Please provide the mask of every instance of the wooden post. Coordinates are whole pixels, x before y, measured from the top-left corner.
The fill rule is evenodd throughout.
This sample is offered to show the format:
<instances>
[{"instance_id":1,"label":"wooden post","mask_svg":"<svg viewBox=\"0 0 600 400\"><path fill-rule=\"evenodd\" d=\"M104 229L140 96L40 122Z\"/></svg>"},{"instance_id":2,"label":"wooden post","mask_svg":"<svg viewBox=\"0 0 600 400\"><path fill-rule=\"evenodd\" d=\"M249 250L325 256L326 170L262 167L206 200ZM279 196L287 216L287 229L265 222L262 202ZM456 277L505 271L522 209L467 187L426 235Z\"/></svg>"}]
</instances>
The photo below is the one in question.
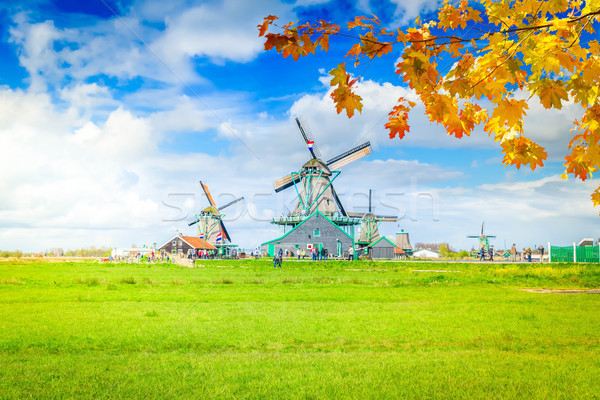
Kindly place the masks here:
<instances>
[{"instance_id":1,"label":"wooden post","mask_svg":"<svg viewBox=\"0 0 600 400\"><path fill-rule=\"evenodd\" d=\"M576 245L574 241L573 243L573 254L574 252L573 258L573 262L575 263L577 262L576 251Z\"/></svg>"}]
</instances>

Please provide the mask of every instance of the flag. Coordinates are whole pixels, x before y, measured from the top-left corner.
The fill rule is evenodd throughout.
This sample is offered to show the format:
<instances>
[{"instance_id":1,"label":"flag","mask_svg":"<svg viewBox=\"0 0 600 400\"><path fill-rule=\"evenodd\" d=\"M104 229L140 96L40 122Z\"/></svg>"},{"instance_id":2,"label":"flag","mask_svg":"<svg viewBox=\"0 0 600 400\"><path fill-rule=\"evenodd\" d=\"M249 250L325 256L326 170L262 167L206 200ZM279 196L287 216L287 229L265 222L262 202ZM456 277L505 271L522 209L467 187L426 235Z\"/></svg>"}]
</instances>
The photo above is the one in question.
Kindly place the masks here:
<instances>
[{"instance_id":1,"label":"flag","mask_svg":"<svg viewBox=\"0 0 600 400\"><path fill-rule=\"evenodd\" d=\"M313 151L311 150L313 150L314 141L310 140L308 140L307 143L309 150Z\"/></svg>"},{"instance_id":2,"label":"flag","mask_svg":"<svg viewBox=\"0 0 600 400\"><path fill-rule=\"evenodd\" d=\"M223 233L219 232L216 237L216 240L217 242L222 240L222 234Z\"/></svg>"},{"instance_id":3,"label":"flag","mask_svg":"<svg viewBox=\"0 0 600 400\"><path fill-rule=\"evenodd\" d=\"M204 233L200 233L199 236L200 239L204 239Z\"/></svg>"}]
</instances>

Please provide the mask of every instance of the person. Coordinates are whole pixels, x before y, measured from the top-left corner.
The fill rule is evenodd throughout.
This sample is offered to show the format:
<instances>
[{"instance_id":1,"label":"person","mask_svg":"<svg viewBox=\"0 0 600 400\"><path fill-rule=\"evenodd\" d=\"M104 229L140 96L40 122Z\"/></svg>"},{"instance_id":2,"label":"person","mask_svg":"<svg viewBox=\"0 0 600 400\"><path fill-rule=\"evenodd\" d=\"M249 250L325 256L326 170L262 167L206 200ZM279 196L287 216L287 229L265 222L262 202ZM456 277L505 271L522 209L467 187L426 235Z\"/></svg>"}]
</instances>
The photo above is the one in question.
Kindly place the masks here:
<instances>
[{"instance_id":1,"label":"person","mask_svg":"<svg viewBox=\"0 0 600 400\"><path fill-rule=\"evenodd\" d=\"M523 246L521 253L521 262L524 262L525 260L525 256L526 250Z\"/></svg>"},{"instance_id":2,"label":"person","mask_svg":"<svg viewBox=\"0 0 600 400\"><path fill-rule=\"evenodd\" d=\"M516 262L516 255L517 251L516 248L516 244L513 244L511 248L511 260L512 262Z\"/></svg>"},{"instance_id":3,"label":"person","mask_svg":"<svg viewBox=\"0 0 600 400\"><path fill-rule=\"evenodd\" d=\"M354 250L352 246L350 246L348 252L348 259L349 261L353 261L354 257Z\"/></svg>"},{"instance_id":4,"label":"person","mask_svg":"<svg viewBox=\"0 0 600 400\"><path fill-rule=\"evenodd\" d=\"M278 258L278 262L279 268L282 268L282 266L283 252L281 248L279 249Z\"/></svg>"},{"instance_id":5,"label":"person","mask_svg":"<svg viewBox=\"0 0 600 400\"><path fill-rule=\"evenodd\" d=\"M491 262L495 261L493 260L494 250L493 245L492 245L488 248L488 252L489 260Z\"/></svg>"},{"instance_id":6,"label":"person","mask_svg":"<svg viewBox=\"0 0 600 400\"><path fill-rule=\"evenodd\" d=\"M540 254L540 263L544 262L543 261L544 253L544 249L543 245L540 245L538 249Z\"/></svg>"},{"instance_id":7,"label":"person","mask_svg":"<svg viewBox=\"0 0 600 400\"><path fill-rule=\"evenodd\" d=\"M328 257L328 252L327 248L324 248L324 260L326 261Z\"/></svg>"},{"instance_id":8,"label":"person","mask_svg":"<svg viewBox=\"0 0 600 400\"><path fill-rule=\"evenodd\" d=\"M317 261L318 259L318 251L316 247L313 247L312 250L312 257L313 261Z\"/></svg>"},{"instance_id":9,"label":"person","mask_svg":"<svg viewBox=\"0 0 600 400\"><path fill-rule=\"evenodd\" d=\"M480 260L478 261L485 261L485 248L483 247L481 247L479 252L480 256Z\"/></svg>"},{"instance_id":10,"label":"person","mask_svg":"<svg viewBox=\"0 0 600 400\"><path fill-rule=\"evenodd\" d=\"M325 249L326 248L322 247L320 252L321 258L320 258L323 262L325 259Z\"/></svg>"},{"instance_id":11,"label":"person","mask_svg":"<svg viewBox=\"0 0 600 400\"><path fill-rule=\"evenodd\" d=\"M532 260L532 251L530 247L528 247L526 251L527 259L528 262L531 262Z\"/></svg>"},{"instance_id":12,"label":"person","mask_svg":"<svg viewBox=\"0 0 600 400\"><path fill-rule=\"evenodd\" d=\"M306 253L304 249L302 251L302 260L304 260L305 259Z\"/></svg>"}]
</instances>

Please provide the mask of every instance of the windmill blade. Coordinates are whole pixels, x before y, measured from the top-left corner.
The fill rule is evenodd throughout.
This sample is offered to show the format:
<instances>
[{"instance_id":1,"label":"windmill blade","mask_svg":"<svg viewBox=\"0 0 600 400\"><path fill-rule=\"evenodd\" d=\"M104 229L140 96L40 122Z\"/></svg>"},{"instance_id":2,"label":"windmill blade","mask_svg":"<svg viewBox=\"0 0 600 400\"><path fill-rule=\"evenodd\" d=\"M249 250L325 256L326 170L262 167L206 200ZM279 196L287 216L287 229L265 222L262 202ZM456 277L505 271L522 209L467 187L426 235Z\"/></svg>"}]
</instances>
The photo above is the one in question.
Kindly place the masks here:
<instances>
[{"instance_id":1,"label":"windmill blade","mask_svg":"<svg viewBox=\"0 0 600 400\"><path fill-rule=\"evenodd\" d=\"M397 222L398 217L396 216L392 216L376 215L377 218L382 220L384 222Z\"/></svg>"},{"instance_id":2,"label":"windmill blade","mask_svg":"<svg viewBox=\"0 0 600 400\"><path fill-rule=\"evenodd\" d=\"M358 146L331 159L327 162L327 166L332 170L339 170L344 166L363 157L372 153L370 143L368 141Z\"/></svg>"},{"instance_id":3,"label":"windmill blade","mask_svg":"<svg viewBox=\"0 0 600 400\"><path fill-rule=\"evenodd\" d=\"M211 195L207 186L201 181L200 182L201 186L205 194L209 201L210 205L216 207L216 205Z\"/></svg>"},{"instance_id":4,"label":"windmill blade","mask_svg":"<svg viewBox=\"0 0 600 400\"><path fill-rule=\"evenodd\" d=\"M363 217L365 213L348 212L347 215L347 216L352 218L356 218L358 219Z\"/></svg>"},{"instance_id":5,"label":"windmill blade","mask_svg":"<svg viewBox=\"0 0 600 400\"><path fill-rule=\"evenodd\" d=\"M220 221L220 225L223 235L223 241L226 239L230 241L231 241L229 234L222 220Z\"/></svg>"},{"instance_id":6,"label":"windmill blade","mask_svg":"<svg viewBox=\"0 0 600 400\"><path fill-rule=\"evenodd\" d=\"M191 226L198 223L199 221L199 219L196 219L196 220L189 223L188 226Z\"/></svg>"},{"instance_id":7,"label":"windmill blade","mask_svg":"<svg viewBox=\"0 0 600 400\"><path fill-rule=\"evenodd\" d=\"M348 215L345 210L333 186L334 185L330 185L334 201L338 207L340 211L341 214L346 217Z\"/></svg>"},{"instance_id":8,"label":"windmill blade","mask_svg":"<svg viewBox=\"0 0 600 400\"><path fill-rule=\"evenodd\" d=\"M273 186L274 184L275 192L277 193L292 186L300 181L300 177L298 175L297 177L293 179L291 175L287 175L275 181L274 180Z\"/></svg>"},{"instance_id":9,"label":"windmill blade","mask_svg":"<svg viewBox=\"0 0 600 400\"><path fill-rule=\"evenodd\" d=\"M480 235L468 235L465 237L470 238L478 238L482 236Z\"/></svg>"},{"instance_id":10,"label":"windmill blade","mask_svg":"<svg viewBox=\"0 0 600 400\"><path fill-rule=\"evenodd\" d=\"M313 159L321 159L322 155L316 145L313 134L304 120L302 124L298 117L296 117L295 120L301 133L311 155Z\"/></svg>"},{"instance_id":11,"label":"windmill blade","mask_svg":"<svg viewBox=\"0 0 600 400\"><path fill-rule=\"evenodd\" d=\"M222 206L218 207L219 212L220 211L240 201L244 199L243 195L242 197L241 197L230 202Z\"/></svg>"},{"instance_id":12,"label":"windmill blade","mask_svg":"<svg viewBox=\"0 0 600 400\"><path fill-rule=\"evenodd\" d=\"M496 238L496 236L494 235L485 235L486 237L491 238Z\"/></svg>"}]
</instances>

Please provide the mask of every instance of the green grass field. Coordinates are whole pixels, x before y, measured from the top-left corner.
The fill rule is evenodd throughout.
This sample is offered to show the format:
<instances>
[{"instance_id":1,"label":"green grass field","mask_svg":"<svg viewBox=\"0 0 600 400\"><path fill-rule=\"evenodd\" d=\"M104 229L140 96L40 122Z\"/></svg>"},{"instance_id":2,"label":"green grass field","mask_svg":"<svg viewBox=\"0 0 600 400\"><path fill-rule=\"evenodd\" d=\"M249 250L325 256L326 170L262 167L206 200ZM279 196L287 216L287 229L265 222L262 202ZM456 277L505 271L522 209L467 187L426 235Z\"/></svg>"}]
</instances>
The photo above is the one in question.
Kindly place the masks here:
<instances>
[{"instance_id":1,"label":"green grass field","mask_svg":"<svg viewBox=\"0 0 600 400\"><path fill-rule=\"evenodd\" d=\"M541 265L341 262L284 262L283 270L273 270L270 261L204 261L194 269L170 265L138 265L83 262L53 263L22 260L0 262L0 399L45 398L145 398L317 399L464 398L600 398L600 294L545 294L522 291L516 288L600 288L600 265ZM416 272L416 269L460 272Z\"/></svg>"}]
</instances>

